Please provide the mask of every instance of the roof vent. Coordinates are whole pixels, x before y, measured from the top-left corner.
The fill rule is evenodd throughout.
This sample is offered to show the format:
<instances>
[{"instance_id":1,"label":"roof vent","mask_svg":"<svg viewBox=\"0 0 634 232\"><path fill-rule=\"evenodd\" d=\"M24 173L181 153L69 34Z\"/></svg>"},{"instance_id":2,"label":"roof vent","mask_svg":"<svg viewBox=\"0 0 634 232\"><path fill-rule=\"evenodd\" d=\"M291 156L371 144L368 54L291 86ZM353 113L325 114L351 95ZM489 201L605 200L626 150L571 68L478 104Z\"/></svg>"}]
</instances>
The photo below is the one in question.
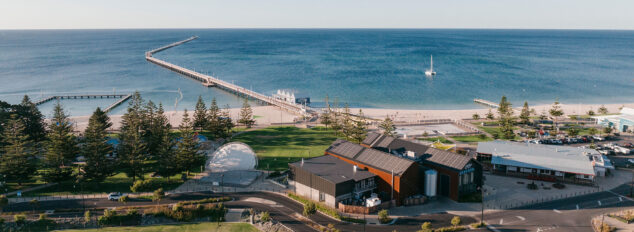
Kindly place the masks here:
<instances>
[{"instance_id":1,"label":"roof vent","mask_svg":"<svg viewBox=\"0 0 634 232\"><path fill-rule=\"evenodd\" d=\"M304 162L304 158L302 158L301 161L301 165L303 168Z\"/></svg>"},{"instance_id":2,"label":"roof vent","mask_svg":"<svg viewBox=\"0 0 634 232\"><path fill-rule=\"evenodd\" d=\"M353 172L356 173L358 168L356 165L353 165Z\"/></svg>"}]
</instances>

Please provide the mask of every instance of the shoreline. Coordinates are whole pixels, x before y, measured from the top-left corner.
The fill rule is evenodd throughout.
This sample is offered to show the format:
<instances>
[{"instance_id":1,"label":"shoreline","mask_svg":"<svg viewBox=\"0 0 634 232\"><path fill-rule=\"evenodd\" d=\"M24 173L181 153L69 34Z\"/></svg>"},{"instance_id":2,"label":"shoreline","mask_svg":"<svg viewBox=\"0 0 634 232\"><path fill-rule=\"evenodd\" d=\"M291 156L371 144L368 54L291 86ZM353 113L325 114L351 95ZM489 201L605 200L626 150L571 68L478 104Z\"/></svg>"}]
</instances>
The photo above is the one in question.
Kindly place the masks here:
<instances>
[{"instance_id":1,"label":"shoreline","mask_svg":"<svg viewBox=\"0 0 634 232\"><path fill-rule=\"evenodd\" d=\"M484 107L477 109L434 110L393 109L373 108L350 108L351 113L356 114L361 109L366 117L381 120L388 115L396 122L412 122L420 120L435 119L470 119L476 112L483 119L490 108ZM285 111L280 110L274 106L253 106L252 109L256 121L256 125L269 125L293 123L298 117ZM597 110L603 105L608 109L608 114L613 114L618 113L620 107L627 107L634 108L634 103L620 103L616 104L559 104L564 112L564 115L585 115L591 109L597 113ZM172 127L178 127L182 118L183 111L167 111L166 114ZM76 130L83 131L87 125L90 115L86 116L75 116L70 119L76 123ZM528 107L535 110L536 115L540 115L544 111L547 116L552 104L543 104ZM109 115L113 124L112 129L117 130L120 126L122 115ZM229 108L230 114L233 119L237 119L241 108ZM523 107L513 107L515 116L517 116ZM188 111L191 118L193 115L194 111ZM496 110L491 108L492 113L497 114Z\"/></svg>"}]
</instances>

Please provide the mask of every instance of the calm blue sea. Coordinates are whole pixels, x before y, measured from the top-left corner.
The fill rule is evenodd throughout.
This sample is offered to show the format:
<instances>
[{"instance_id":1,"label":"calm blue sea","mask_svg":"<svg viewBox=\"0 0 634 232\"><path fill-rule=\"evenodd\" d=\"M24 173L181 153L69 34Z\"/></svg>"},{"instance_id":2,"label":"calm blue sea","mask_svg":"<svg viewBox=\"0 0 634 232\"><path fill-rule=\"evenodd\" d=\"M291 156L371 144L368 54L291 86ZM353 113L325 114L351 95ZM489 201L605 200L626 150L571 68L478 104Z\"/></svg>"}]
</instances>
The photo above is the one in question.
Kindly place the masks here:
<instances>
[{"instance_id":1,"label":"calm blue sea","mask_svg":"<svg viewBox=\"0 0 634 232\"><path fill-rule=\"evenodd\" d=\"M145 61L144 52L197 34L198 40L158 53L157 57L179 65L207 73L266 94L272 94L278 89L295 89L299 96L310 96L315 106L321 106L326 95L350 106L413 109L437 109L478 108L471 99L480 98L496 101L504 94L517 106L525 100L532 104L551 103L558 97L564 103L618 103L634 101L634 31L536 30L419 30L349 29L195 29L189 30L60 30L0 31L0 99L16 103L25 93L36 99L50 94L79 93L125 93L139 90L146 99L164 103L167 110L192 109L198 96L202 95L208 101L215 96L222 105L239 106L242 100L221 90L209 88ZM111 102L106 100L66 100L62 102L72 115L87 115L97 106L105 107ZM434 67L438 74L432 78L425 77L424 72L429 66L431 54L434 58ZM45 114L50 114L52 102L40 106ZM124 111L120 108L113 113Z\"/></svg>"}]
</instances>

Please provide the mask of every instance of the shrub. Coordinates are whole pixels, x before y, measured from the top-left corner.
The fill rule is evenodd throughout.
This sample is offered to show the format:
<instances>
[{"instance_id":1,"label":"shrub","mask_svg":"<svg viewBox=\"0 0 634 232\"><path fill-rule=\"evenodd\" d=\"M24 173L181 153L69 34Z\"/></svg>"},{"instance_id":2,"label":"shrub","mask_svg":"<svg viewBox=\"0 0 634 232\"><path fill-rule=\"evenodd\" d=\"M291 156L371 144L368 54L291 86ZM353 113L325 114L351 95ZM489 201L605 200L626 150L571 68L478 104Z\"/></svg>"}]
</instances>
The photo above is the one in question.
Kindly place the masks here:
<instances>
[{"instance_id":1,"label":"shrub","mask_svg":"<svg viewBox=\"0 0 634 232\"><path fill-rule=\"evenodd\" d=\"M461 224L461 218L458 216L454 216L451 221L451 224L455 227Z\"/></svg>"},{"instance_id":2,"label":"shrub","mask_svg":"<svg viewBox=\"0 0 634 232\"><path fill-rule=\"evenodd\" d=\"M192 205L184 206L181 202L173 206L170 210L170 208L166 206L158 206L152 209L146 210L145 213L147 215L152 215L156 217L163 217L171 219L178 221L191 221L197 218L205 217L209 217L211 221L217 221L223 218L227 211L223 204Z\"/></svg>"},{"instance_id":3,"label":"shrub","mask_svg":"<svg viewBox=\"0 0 634 232\"><path fill-rule=\"evenodd\" d=\"M314 202L309 202L305 204L304 205L303 214L304 216L308 216L312 215L316 213L316 206Z\"/></svg>"},{"instance_id":4,"label":"shrub","mask_svg":"<svg viewBox=\"0 0 634 232\"><path fill-rule=\"evenodd\" d=\"M265 212L261 212L260 215L260 220L264 222L267 222L271 220L270 216L268 211L263 211Z\"/></svg>"},{"instance_id":5,"label":"shrub","mask_svg":"<svg viewBox=\"0 0 634 232\"><path fill-rule=\"evenodd\" d=\"M129 201L129 197L126 195L122 196L118 199L118 201L123 203L125 204Z\"/></svg>"},{"instance_id":6,"label":"shrub","mask_svg":"<svg viewBox=\"0 0 634 232\"><path fill-rule=\"evenodd\" d=\"M18 215L14 215L14 221L15 223L20 225L26 222L26 215L24 214L16 214Z\"/></svg>"},{"instance_id":7,"label":"shrub","mask_svg":"<svg viewBox=\"0 0 634 232\"><path fill-rule=\"evenodd\" d=\"M483 222L475 222L477 223L472 223L470 226L473 228L480 228L485 226L485 223Z\"/></svg>"},{"instance_id":8,"label":"shrub","mask_svg":"<svg viewBox=\"0 0 634 232\"><path fill-rule=\"evenodd\" d=\"M152 201L157 201L155 202L160 203L160 200L164 198L165 196L165 191L164 193L163 188L159 188L153 192Z\"/></svg>"},{"instance_id":9,"label":"shrub","mask_svg":"<svg viewBox=\"0 0 634 232\"><path fill-rule=\"evenodd\" d=\"M42 213L43 214L39 214L39 216L38 220L41 221L47 220L47 215Z\"/></svg>"},{"instance_id":10,"label":"shrub","mask_svg":"<svg viewBox=\"0 0 634 232\"><path fill-rule=\"evenodd\" d=\"M378 212L378 218L379 222L383 224L388 223L391 221L387 210L384 209Z\"/></svg>"},{"instance_id":11,"label":"shrub","mask_svg":"<svg viewBox=\"0 0 634 232\"><path fill-rule=\"evenodd\" d=\"M452 226L450 227L445 227L434 229L434 232L450 232L461 231L466 230L466 227L462 226Z\"/></svg>"},{"instance_id":12,"label":"shrub","mask_svg":"<svg viewBox=\"0 0 634 232\"><path fill-rule=\"evenodd\" d=\"M98 218L98 224L103 226L110 225L136 225L140 224L141 216L135 209L129 210L126 214L122 215L118 215L116 211L112 210L108 210L104 210L104 215Z\"/></svg>"},{"instance_id":13,"label":"shrub","mask_svg":"<svg viewBox=\"0 0 634 232\"><path fill-rule=\"evenodd\" d=\"M137 192L149 192L159 188L161 184L157 181L153 179L148 179L146 180L139 180L135 181L133 185L130 188L131 191L136 193Z\"/></svg>"},{"instance_id":14,"label":"shrub","mask_svg":"<svg viewBox=\"0 0 634 232\"><path fill-rule=\"evenodd\" d=\"M322 204L317 203L316 205L316 209L321 212L325 214L333 217L339 220L343 219L342 218L340 214L336 211L336 209L331 208ZM289 193L288 196L293 199L298 201L304 204L306 204L313 201L311 201L300 196L296 195L292 193Z\"/></svg>"},{"instance_id":15,"label":"shrub","mask_svg":"<svg viewBox=\"0 0 634 232\"><path fill-rule=\"evenodd\" d=\"M91 218L92 216L90 211L85 211L84 216L84 221L87 223L91 221Z\"/></svg>"},{"instance_id":16,"label":"shrub","mask_svg":"<svg viewBox=\"0 0 634 232\"><path fill-rule=\"evenodd\" d=\"M233 200L232 199L231 197L219 197L217 198L208 198L200 200L184 201L178 203L182 203L180 204L184 205L199 204L214 203L229 201Z\"/></svg>"},{"instance_id":17,"label":"shrub","mask_svg":"<svg viewBox=\"0 0 634 232\"><path fill-rule=\"evenodd\" d=\"M5 219L0 217L0 226L2 226L4 224L5 220Z\"/></svg>"},{"instance_id":18,"label":"shrub","mask_svg":"<svg viewBox=\"0 0 634 232\"><path fill-rule=\"evenodd\" d=\"M431 222L424 222L421 226L421 232L431 232L432 230L432 226Z\"/></svg>"}]
</instances>

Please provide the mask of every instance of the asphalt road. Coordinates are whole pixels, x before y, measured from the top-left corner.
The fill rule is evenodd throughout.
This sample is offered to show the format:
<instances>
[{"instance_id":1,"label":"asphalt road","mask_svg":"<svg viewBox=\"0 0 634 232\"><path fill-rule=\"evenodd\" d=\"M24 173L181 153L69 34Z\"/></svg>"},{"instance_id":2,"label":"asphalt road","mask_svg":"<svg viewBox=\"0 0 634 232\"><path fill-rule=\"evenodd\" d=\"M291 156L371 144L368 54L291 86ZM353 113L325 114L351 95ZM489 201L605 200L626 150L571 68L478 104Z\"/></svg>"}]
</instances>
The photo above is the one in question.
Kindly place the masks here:
<instances>
[{"instance_id":1,"label":"asphalt road","mask_svg":"<svg viewBox=\"0 0 634 232\"><path fill-rule=\"evenodd\" d=\"M289 198L278 194L265 192L225 193L199 192L201 193L174 194L167 197L160 202L162 204L168 204L188 200L196 200L210 197L229 196L235 199L230 202L223 202L228 208L253 208L257 211L268 211L273 219L278 221L296 231L316 231L300 220L303 209L303 205ZM436 227L448 225L453 215L449 214L440 214L401 218L393 225L388 226L384 225L364 225L338 221L322 214L318 213L309 217L312 221L322 225L332 224L342 231L374 231L378 232L395 230L400 231L416 231L420 229L420 225L424 222L429 221ZM133 200L125 204L118 202L105 199L72 199L70 200L44 201L39 203L37 210L53 210L74 209L93 208L97 207L104 208L127 206L140 206L157 204L147 200ZM18 211L29 211L34 208L28 203L17 203L5 208L5 211L11 212ZM82 217L83 213L62 213L49 214L49 217ZM476 221L471 218L462 218L463 224L469 224Z\"/></svg>"},{"instance_id":2,"label":"asphalt road","mask_svg":"<svg viewBox=\"0 0 634 232\"><path fill-rule=\"evenodd\" d=\"M622 207L634 207L634 201L630 198L624 196L630 193L630 185L622 185L612 190L576 197L570 198L538 204L527 207L508 210L489 214L485 214L485 221L494 228L493 231L535 231L539 232L550 231L593 231L590 224L590 220L594 217L617 210Z\"/></svg>"}]
</instances>

